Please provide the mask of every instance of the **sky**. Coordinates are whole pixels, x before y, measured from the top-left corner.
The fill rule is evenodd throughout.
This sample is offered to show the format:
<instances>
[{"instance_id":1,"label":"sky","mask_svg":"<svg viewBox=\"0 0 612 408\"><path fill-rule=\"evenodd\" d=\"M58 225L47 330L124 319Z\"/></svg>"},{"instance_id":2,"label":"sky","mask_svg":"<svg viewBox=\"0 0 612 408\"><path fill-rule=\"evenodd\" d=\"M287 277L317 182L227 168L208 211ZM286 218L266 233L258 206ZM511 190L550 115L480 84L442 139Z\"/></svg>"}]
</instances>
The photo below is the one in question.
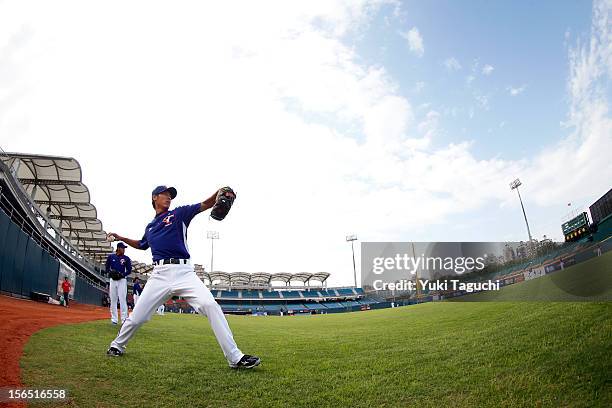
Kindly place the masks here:
<instances>
[{"instance_id":1,"label":"sky","mask_svg":"<svg viewBox=\"0 0 612 408\"><path fill-rule=\"evenodd\" d=\"M522 180L521 192L533 236L562 240L561 224L574 212L582 211L608 190L612 179L612 120L610 115L612 62L612 0L592 2L376 1L241 2L77 1L36 2L0 0L0 146L4 151L75 157L82 166L83 178L106 231L138 239L153 216L149 198L153 187L165 183L179 190L173 205L198 203L225 184L234 187L238 197L227 219L220 223L200 214L189 227L189 246L194 262L210 266L210 245L205 231L219 231L214 254L215 270L257 272L330 272L329 285L351 285L353 276L351 250L344 236L355 233L360 241L519 241L528 238L518 198L508 184L517 177ZM128 249L133 260L150 263L150 253Z\"/></svg>"}]
</instances>

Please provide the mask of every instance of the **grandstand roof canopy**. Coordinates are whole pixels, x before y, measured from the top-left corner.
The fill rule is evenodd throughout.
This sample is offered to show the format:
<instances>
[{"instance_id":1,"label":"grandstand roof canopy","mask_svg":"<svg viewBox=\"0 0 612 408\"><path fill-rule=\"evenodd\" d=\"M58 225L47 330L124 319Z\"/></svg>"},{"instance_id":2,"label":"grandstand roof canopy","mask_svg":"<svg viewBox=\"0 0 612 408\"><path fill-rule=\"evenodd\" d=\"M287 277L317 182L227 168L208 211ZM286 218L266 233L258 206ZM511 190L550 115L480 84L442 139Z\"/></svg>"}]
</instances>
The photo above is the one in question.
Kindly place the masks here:
<instances>
[{"instance_id":1,"label":"grandstand roof canopy","mask_svg":"<svg viewBox=\"0 0 612 408\"><path fill-rule=\"evenodd\" d=\"M149 274L153 269L153 265L148 265L143 263L137 262L133 262L132 265L132 271L139 274Z\"/></svg>"},{"instance_id":2,"label":"grandstand roof canopy","mask_svg":"<svg viewBox=\"0 0 612 408\"><path fill-rule=\"evenodd\" d=\"M194 269L199 278L206 280L212 284L223 286L246 286L257 287L268 286L275 281L279 281L288 285L292 282L300 282L304 283L313 280L319 281L323 284L330 274L326 272L310 273L303 272L294 274L290 273L278 273L256 272L252 273L242 272L225 272L221 271L205 272L203 265L195 264ZM132 263L133 271L143 274L148 274L153 270L153 266L140 263Z\"/></svg>"},{"instance_id":3,"label":"grandstand roof canopy","mask_svg":"<svg viewBox=\"0 0 612 408\"><path fill-rule=\"evenodd\" d=\"M220 271L206 272L202 266L195 264L195 270L199 277L217 285L236 286L253 286L258 287L271 285L272 282L282 282L288 285L292 282L299 282L306 283L311 280L315 280L323 283L331 275L327 272L309 273L304 272L292 274L293 273L278 273L256 272L252 273L242 272L224 272Z\"/></svg>"},{"instance_id":4,"label":"grandstand roof canopy","mask_svg":"<svg viewBox=\"0 0 612 408\"><path fill-rule=\"evenodd\" d=\"M112 247L106 240L106 233L103 229L102 223L97 217L97 211L95 207L90 201L89 189L82 182L82 171L79 163L73 158L14 153L7 153L8 159L4 159L7 165L15 171L15 176L23 186L25 190L41 210L62 233L84 255L99 262L100 254L112 252Z\"/></svg>"}]
</instances>

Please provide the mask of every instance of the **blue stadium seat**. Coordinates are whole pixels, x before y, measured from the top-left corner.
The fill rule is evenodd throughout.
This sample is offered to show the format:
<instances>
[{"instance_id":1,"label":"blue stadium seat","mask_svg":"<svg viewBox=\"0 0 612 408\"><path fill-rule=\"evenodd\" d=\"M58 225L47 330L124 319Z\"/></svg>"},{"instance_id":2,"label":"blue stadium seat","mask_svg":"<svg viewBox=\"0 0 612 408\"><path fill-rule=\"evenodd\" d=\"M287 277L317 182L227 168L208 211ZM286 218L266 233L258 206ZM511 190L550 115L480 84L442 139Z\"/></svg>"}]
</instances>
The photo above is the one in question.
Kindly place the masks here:
<instances>
[{"instance_id":1,"label":"blue stadium seat","mask_svg":"<svg viewBox=\"0 0 612 408\"><path fill-rule=\"evenodd\" d=\"M221 306L223 310L227 310L234 311L246 309L242 306L237 304L222 304L219 306Z\"/></svg>"},{"instance_id":2,"label":"blue stadium seat","mask_svg":"<svg viewBox=\"0 0 612 408\"><path fill-rule=\"evenodd\" d=\"M268 304L264 305L264 310L270 312L279 312L282 306L284 305L274 304Z\"/></svg>"},{"instance_id":3,"label":"blue stadium seat","mask_svg":"<svg viewBox=\"0 0 612 408\"><path fill-rule=\"evenodd\" d=\"M284 291L282 292L284 300L285 299L299 299L303 298L300 296L300 291Z\"/></svg>"},{"instance_id":4,"label":"blue stadium seat","mask_svg":"<svg viewBox=\"0 0 612 408\"><path fill-rule=\"evenodd\" d=\"M318 303L305 303L304 306L312 310L317 310L326 309L326 307Z\"/></svg>"},{"instance_id":5,"label":"blue stadium seat","mask_svg":"<svg viewBox=\"0 0 612 408\"><path fill-rule=\"evenodd\" d=\"M311 299L312 300L314 299L319 300L323 300L323 298L319 293L318 291L310 291L306 292L302 292L304 297L307 299Z\"/></svg>"},{"instance_id":6,"label":"blue stadium seat","mask_svg":"<svg viewBox=\"0 0 612 408\"><path fill-rule=\"evenodd\" d=\"M296 313L308 313L312 311L333 313L355 311L366 305L372 308L391 307L382 299L377 299L371 296L365 297L362 288L356 288L354 292L352 288L332 289L310 288L309 289L275 290L258 289L244 290L216 290L212 292L221 300L220 304L223 310L228 313L239 313L260 312L264 311L270 314L278 315L282 309L285 313L290 310ZM324 301L319 295L329 298L355 297L355 299L343 301ZM230 303L223 304L223 299L229 300Z\"/></svg>"},{"instance_id":7,"label":"blue stadium seat","mask_svg":"<svg viewBox=\"0 0 612 408\"><path fill-rule=\"evenodd\" d=\"M337 309L341 308L344 309L345 307L345 306L338 302L324 302L326 303L322 303L326 308L331 309Z\"/></svg>"},{"instance_id":8,"label":"blue stadium seat","mask_svg":"<svg viewBox=\"0 0 612 408\"><path fill-rule=\"evenodd\" d=\"M307 312L309 309L303 304L293 303L295 304L288 304L286 307L287 310L292 310L297 313L303 312Z\"/></svg>"},{"instance_id":9,"label":"blue stadium seat","mask_svg":"<svg viewBox=\"0 0 612 408\"><path fill-rule=\"evenodd\" d=\"M263 290L263 298L270 299L279 299L280 297L279 292L277 291L269 291L265 290L264 292Z\"/></svg>"},{"instance_id":10,"label":"blue stadium seat","mask_svg":"<svg viewBox=\"0 0 612 408\"><path fill-rule=\"evenodd\" d=\"M234 291L220 290L218 296L221 298L238 298L239 296L238 291Z\"/></svg>"},{"instance_id":11,"label":"blue stadium seat","mask_svg":"<svg viewBox=\"0 0 612 408\"><path fill-rule=\"evenodd\" d=\"M319 291L323 297L338 297L338 295L335 290L331 289L327 289L325 290L321 290Z\"/></svg>"},{"instance_id":12,"label":"blue stadium seat","mask_svg":"<svg viewBox=\"0 0 612 408\"><path fill-rule=\"evenodd\" d=\"M259 299L259 291L255 290L243 290L242 293L242 298L251 299Z\"/></svg>"}]
</instances>

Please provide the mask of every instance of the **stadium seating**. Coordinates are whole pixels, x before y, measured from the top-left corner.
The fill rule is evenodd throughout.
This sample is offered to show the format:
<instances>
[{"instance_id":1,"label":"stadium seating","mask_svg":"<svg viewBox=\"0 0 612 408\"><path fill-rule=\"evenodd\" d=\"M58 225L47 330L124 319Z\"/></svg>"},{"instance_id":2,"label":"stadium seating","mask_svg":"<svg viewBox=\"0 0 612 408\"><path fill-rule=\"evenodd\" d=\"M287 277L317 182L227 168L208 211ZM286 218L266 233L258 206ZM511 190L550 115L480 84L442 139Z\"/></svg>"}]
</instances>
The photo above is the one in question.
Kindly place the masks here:
<instances>
[{"instance_id":1,"label":"stadium seating","mask_svg":"<svg viewBox=\"0 0 612 408\"><path fill-rule=\"evenodd\" d=\"M321 290L319 291L323 297L339 297L336 291L332 289L327 289L325 290Z\"/></svg>"},{"instance_id":2,"label":"stadium seating","mask_svg":"<svg viewBox=\"0 0 612 408\"><path fill-rule=\"evenodd\" d=\"M245 309L242 305L236 304L223 304L221 305L223 310L232 311L236 310L234 311Z\"/></svg>"},{"instance_id":3,"label":"stadium seating","mask_svg":"<svg viewBox=\"0 0 612 408\"><path fill-rule=\"evenodd\" d=\"M325 302L327 303L323 303L327 309L344 309L345 307L342 303L336 302Z\"/></svg>"},{"instance_id":4,"label":"stadium seating","mask_svg":"<svg viewBox=\"0 0 612 408\"><path fill-rule=\"evenodd\" d=\"M360 288L355 289L351 288L331 288L309 287L311 288L269 290L261 289L223 290L212 291L220 302L222 309L227 313L252 313L265 312L269 314L278 315L282 312L292 311L296 313L308 313L312 312L319 313L331 313L362 310L366 306L372 305L385 300L381 298L365 297L365 292ZM331 299L346 299L341 301Z\"/></svg>"},{"instance_id":5,"label":"stadium seating","mask_svg":"<svg viewBox=\"0 0 612 408\"><path fill-rule=\"evenodd\" d=\"M268 299L280 299L280 296L278 291L272 291L264 290L262 294L263 294L263 298Z\"/></svg>"},{"instance_id":6,"label":"stadium seating","mask_svg":"<svg viewBox=\"0 0 612 408\"><path fill-rule=\"evenodd\" d=\"M302 297L300 291L299 291L287 290L289 291L285 291L279 292L282 294L282 298L285 299L302 299Z\"/></svg>"},{"instance_id":7,"label":"stadium seating","mask_svg":"<svg viewBox=\"0 0 612 408\"><path fill-rule=\"evenodd\" d=\"M261 298L259 296L260 291L252 290L243 290L242 293L242 298L247 299L257 299Z\"/></svg>"},{"instance_id":8,"label":"stadium seating","mask_svg":"<svg viewBox=\"0 0 612 408\"><path fill-rule=\"evenodd\" d=\"M270 304L264 306L264 310L269 314L276 314L276 315L280 314L281 308L284 312L288 310L287 306L279 304Z\"/></svg>"},{"instance_id":9,"label":"stadium seating","mask_svg":"<svg viewBox=\"0 0 612 408\"><path fill-rule=\"evenodd\" d=\"M326 308L323 304L315 303L305 303L304 306L309 309L312 310L325 310Z\"/></svg>"},{"instance_id":10,"label":"stadium seating","mask_svg":"<svg viewBox=\"0 0 612 408\"><path fill-rule=\"evenodd\" d=\"M219 298L239 298L239 292L237 291L231 291L223 290L219 290L216 297Z\"/></svg>"}]
</instances>

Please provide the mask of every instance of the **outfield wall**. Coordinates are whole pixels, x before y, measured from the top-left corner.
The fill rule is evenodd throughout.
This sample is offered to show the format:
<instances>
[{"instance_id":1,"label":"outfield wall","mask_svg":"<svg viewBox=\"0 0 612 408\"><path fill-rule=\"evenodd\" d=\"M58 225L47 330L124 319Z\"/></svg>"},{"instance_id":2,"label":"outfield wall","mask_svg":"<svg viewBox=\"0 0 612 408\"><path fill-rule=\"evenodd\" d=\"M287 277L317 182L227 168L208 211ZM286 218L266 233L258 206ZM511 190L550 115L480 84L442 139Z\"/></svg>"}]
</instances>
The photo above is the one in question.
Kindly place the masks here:
<instances>
[{"instance_id":1,"label":"outfield wall","mask_svg":"<svg viewBox=\"0 0 612 408\"><path fill-rule=\"evenodd\" d=\"M93 286L78 274L76 278L74 298L78 302L82 303L98 305L102 305L102 300L105 294L106 294L106 290Z\"/></svg>"},{"instance_id":2,"label":"outfield wall","mask_svg":"<svg viewBox=\"0 0 612 408\"><path fill-rule=\"evenodd\" d=\"M14 223L2 209L0 209L0 291L22 297L30 297L31 292L40 292L54 295L56 291L59 269L59 262L48 253Z\"/></svg>"},{"instance_id":3,"label":"outfield wall","mask_svg":"<svg viewBox=\"0 0 612 408\"><path fill-rule=\"evenodd\" d=\"M0 292L12 296L29 298L33 292L39 292L56 297L58 289L58 278L60 266L59 261L37 243L32 237L27 234L0 208ZM98 287L92 285L77 273L74 288L74 300L83 303L101 305L105 291Z\"/></svg>"}]
</instances>

